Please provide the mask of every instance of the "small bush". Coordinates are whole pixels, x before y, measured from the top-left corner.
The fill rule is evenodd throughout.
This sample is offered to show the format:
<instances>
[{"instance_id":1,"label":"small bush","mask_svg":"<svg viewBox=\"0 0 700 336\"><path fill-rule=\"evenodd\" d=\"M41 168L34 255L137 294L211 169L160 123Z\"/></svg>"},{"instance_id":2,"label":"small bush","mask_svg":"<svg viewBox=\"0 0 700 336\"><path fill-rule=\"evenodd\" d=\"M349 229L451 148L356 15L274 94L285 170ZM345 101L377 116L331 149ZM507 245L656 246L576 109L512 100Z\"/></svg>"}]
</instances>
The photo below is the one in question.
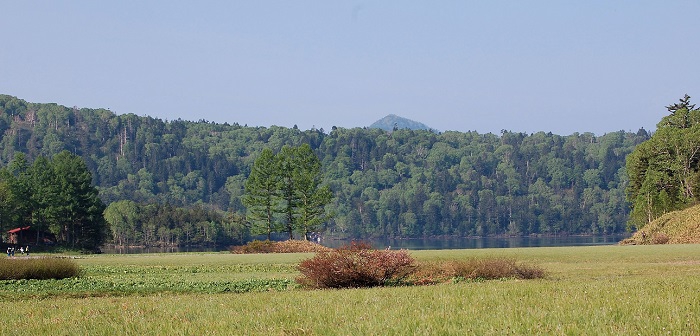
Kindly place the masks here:
<instances>
[{"instance_id":1,"label":"small bush","mask_svg":"<svg viewBox=\"0 0 700 336\"><path fill-rule=\"evenodd\" d=\"M330 248L309 241L301 240L288 240L279 242L255 240L241 246L233 246L229 249L231 253L238 254L267 253L300 253L317 252L330 250Z\"/></svg>"},{"instance_id":2,"label":"small bush","mask_svg":"<svg viewBox=\"0 0 700 336\"><path fill-rule=\"evenodd\" d=\"M542 278L546 276L546 272L540 267L522 264L518 264L514 259L508 258L488 258L484 259L471 259L463 261L450 261L438 263L422 264L411 279L414 284L432 284L449 281L455 279L485 280L509 278L526 279L531 279Z\"/></svg>"},{"instance_id":3,"label":"small bush","mask_svg":"<svg viewBox=\"0 0 700 336\"><path fill-rule=\"evenodd\" d=\"M0 259L0 280L40 279L38 280L53 279L63 279L77 276L81 273L78 265L72 260L61 258L42 257L40 258L6 258Z\"/></svg>"},{"instance_id":4,"label":"small bush","mask_svg":"<svg viewBox=\"0 0 700 336\"><path fill-rule=\"evenodd\" d=\"M239 246L234 246L230 248L230 252L237 254L262 253L272 253L274 248L273 247L274 242L267 240L263 241L257 240L253 240L245 245Z\"/></svg>"},{"instance_id":5,"label":"small bush","mask_svg":"<svg viewBox=\"0 0 700 336\"><path fill-rule=\"evenodd\" d=\"M351 288L383 286L393 283L399 283L415 270L414 260L406 250L370 250L369 245L360 243L353 243L350 245L334 250L319 252L313 258L302 261L298 268L302 275L296 281L301 285L308 288Z\"/></svg>"},{"instance_id":6,"label":"small bush","mask_svg":"<svg viewBox=\"0 0 700 336\"><path fill-rule=\"evenodd\" d=\"M301 253L318 252L331 250L331 248L326 247L319 244L304 240L285 240L287 241L276 242L274 245L274 253Z\"/></svg>"},{"instance_id":7,"label":"small bush","mask_svg":"<svg viewBox=\"0 0 700 336\"><path fill-rule=\"evenodd\" d=\"M665 234L661 232L657 232L652 235L651 242L653 244L666 244L669 242L670 238Z\"/></svg>"}]
</instances>

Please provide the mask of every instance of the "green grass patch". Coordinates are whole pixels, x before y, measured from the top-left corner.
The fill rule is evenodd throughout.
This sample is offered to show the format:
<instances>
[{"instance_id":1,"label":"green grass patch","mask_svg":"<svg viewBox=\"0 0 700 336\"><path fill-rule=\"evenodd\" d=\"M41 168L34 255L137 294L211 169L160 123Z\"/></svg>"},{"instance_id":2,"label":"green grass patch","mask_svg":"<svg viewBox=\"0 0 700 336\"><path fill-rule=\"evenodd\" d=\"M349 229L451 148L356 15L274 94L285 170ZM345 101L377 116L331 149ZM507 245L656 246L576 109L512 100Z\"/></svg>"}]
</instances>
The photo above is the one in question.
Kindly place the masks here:
<instances>
[{"instance_id":1,"label":"green grass patch","mask_svg":"<svg viewBox=\"0 0 700 336\"><path fill-rule=\"evenodd\" d=\"M183 293L234 293L287 290L298 287L293 280L297 275L296 266L299 260L309 254L293 255L269 258L263 255L235 255L227 253L185 253L179 254L107 255L92 255L80 257L74 257L73 261L81 266L82 273L81 277L51 281L0 281L0 299L15 301L33 298L107 296L146 295Z\"/></svg>"},{"instance_id":2,"label":"green grass patch","mask_svg":"<svg viewBox=\"0 0 700 336\"><path fill-rule=\"evenodd\" d=\"M435 335L464 335L543 334L564 335L593 334L598 335L657 334L700 335L700 245L658 245L423 251L410 251L418 263L449 262L467 262L472 259L503 258L546 269L548 275L544 279L526 280L509 278L487 281L448 282L430 286L381 287L365 289L304 290L291 286L273 287L299 275L294 267L312 254L278 254L251 255L217 254L111 255L88 256L75 260L85 271L85 276L77 279L38 281L4 281L5 287L0 287L0 302L13 309L0 309L0 335L75 334L111 335L120 334L315 335ZM215 286L219 283L242 283L249 279L254 290L227 291ZM80 290L96 283L124 284L117 290ZM158 278L162 285L182 283L182 289L168 290L154 285ZM186 287L200 285L216 289L191 290Z\"/></svg>"}]
</instances>

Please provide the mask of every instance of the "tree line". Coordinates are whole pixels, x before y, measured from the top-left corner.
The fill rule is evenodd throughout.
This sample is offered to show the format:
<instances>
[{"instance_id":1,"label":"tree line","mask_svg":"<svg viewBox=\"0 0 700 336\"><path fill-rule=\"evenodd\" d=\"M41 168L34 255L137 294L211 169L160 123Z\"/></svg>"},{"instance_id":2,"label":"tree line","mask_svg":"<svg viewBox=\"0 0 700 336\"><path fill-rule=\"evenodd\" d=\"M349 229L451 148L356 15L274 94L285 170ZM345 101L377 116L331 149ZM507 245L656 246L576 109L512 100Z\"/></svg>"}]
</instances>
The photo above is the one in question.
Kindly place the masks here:
<instances>
[{"instance_id":1,"label":"tree line","mask_svg":"<svg viewBox=\"0 0 700 336\"><path fill-rule=\"evenodd\" d=\"M624 231L630 208L625 191L629 181L625 167L625 157L650 136L644 129L634 132L619 131L598 136L591 133L576 133L565 136L542 132L529 134L502 130L501 134L398 129L394 131L366 128L301 129L274 126L258 127L204 121L164 120L127 114L118 115L108 110L30 103L14 97L0 95L0 164L6 165L20 152L31 161L40 156L50 157L65 150L82 157L105 204L128 200L140 206L158 204L187 209L197 206L224 213L240 222L253 207L246 206L246 184L267 147L276 156L285 146L296 148L306 145L320 161L320 185L328 185L333 197L324 210L333 216L315 226L326 235L361 238L438 236L615 233ZM237 225L243 234L259 233L260 220L251 218L250 225ZM279 212L276 223L285 223Z\"/></svg>"},{"instance_id":2,"label":"tree line","mask_svg":"<svg viewBox=\"0 0 700 336\"><path fill-rule=\"evenodd\" d=\"M37 244L48 238L51 242L75 248L93 250L99 247L104 241L107 228L103 215L105 205L98 196L98 191L92 184L92 176L81 158L65 150L50 158L39 156L30 164L22 153L18 153L8 165L0 170L0 225L5 230L15 227L32 227L36 233L36 237L29 237Z\"/></svg>"},{"instance_id":3,"label":"tree line","mask_svg":"<svg viewBox=\"0 0 700 336\"><path fill-rule=\"evenodd\" d=\"M244 218L212 209L204 205L197 205L189 207L176 207L172 205L155 203L145 204L139 203L129 200L122 200L111 203L104 212L104 218L109 223L110 231L109 242L119 246L222 246L243 244L249 237Z\"/></svg>"}]
</instances>

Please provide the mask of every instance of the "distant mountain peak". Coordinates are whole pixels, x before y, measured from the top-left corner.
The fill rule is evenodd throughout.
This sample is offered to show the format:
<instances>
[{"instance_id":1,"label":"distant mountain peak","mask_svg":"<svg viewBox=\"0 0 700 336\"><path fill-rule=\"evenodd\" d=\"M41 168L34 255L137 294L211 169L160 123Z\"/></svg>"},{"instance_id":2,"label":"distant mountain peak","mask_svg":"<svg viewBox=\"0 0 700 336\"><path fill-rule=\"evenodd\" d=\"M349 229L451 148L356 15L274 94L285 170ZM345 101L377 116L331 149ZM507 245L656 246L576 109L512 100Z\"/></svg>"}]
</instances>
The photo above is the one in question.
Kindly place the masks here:
<instances>
[{"instance_id":1,"label":"distant mountain peak","mask_svg":"<svg viewBox=\"0 0 700 336\"><path fill-rule=\"evenodd\" d=\"M415 121L393 114L390 114L375 122L368 127L371 128L377 128L389 131L396 129L426 130L432 129L425 124Z\"/></svg>"}]
</instances>

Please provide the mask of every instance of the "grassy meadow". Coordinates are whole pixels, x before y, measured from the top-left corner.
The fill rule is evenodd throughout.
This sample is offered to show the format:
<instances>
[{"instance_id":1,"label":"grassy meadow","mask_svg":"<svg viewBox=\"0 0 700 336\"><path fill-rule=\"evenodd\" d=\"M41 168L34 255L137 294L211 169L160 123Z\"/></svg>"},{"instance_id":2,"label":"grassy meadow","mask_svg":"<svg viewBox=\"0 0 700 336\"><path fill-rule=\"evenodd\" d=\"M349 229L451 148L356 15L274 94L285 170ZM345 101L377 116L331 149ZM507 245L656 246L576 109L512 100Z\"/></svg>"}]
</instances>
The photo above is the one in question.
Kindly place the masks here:
<instances>
[{"instance_id":1,"label":"grassy meadow","mask_svg":"<svg viewBox=\"0 0 700 336\"><path fill-rule=\"evenodd\" d=\"M465 281L429 286L334 290L303 290L294 285L297 263L312 254L268 254L240 255L217 253L82 256L75 259L84 272L79 279L0 281L0 335L276 335L501 335L505 334L586 335L695 335L700 334L700 245L655 245L420 251L410 252L419 261L455 260L476 257L509 257L545 268L549 276L538 280L517 280Z\"/></svg>"}]
</instances>

